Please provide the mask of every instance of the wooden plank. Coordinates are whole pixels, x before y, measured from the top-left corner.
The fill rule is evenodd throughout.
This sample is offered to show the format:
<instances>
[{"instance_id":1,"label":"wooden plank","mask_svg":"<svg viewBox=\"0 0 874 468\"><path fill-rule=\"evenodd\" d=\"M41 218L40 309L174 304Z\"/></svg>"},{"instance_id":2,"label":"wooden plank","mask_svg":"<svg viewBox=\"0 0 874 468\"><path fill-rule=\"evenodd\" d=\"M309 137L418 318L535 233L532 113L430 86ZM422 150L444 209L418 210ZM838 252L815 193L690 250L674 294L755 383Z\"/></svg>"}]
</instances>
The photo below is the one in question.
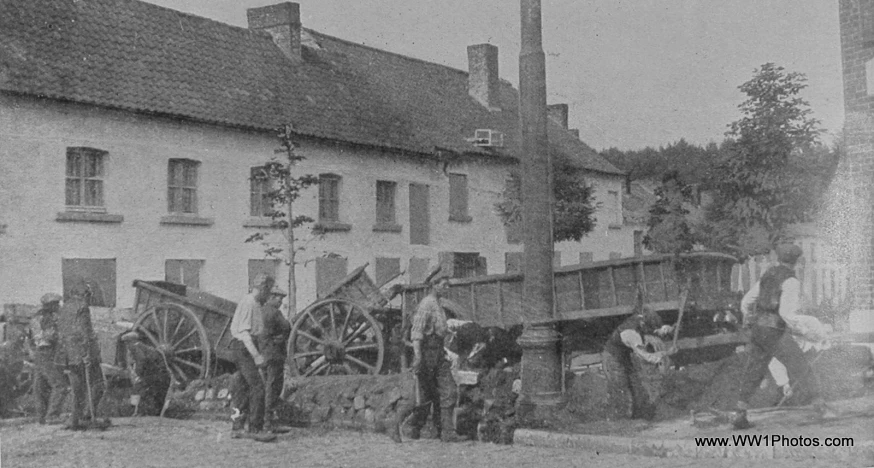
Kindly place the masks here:
<instances>
[{"instance_id":1,"label":"wooden plank","mask_svg":"<svg viewBox=\"0 0 874 468\"><path fill-rule=\"evenodd\" d=\"M608 266L609 280L609 286L611 290L612 296L613 306L619 306L617 293L615 284L614 271L614 266Z\"/></svg>"},{"instance_id":2,"label":"wooden plank","mask_svg":"<svg viewBox=\"0 0 874 468\"><path fill-rule=\"evenodd\" d=\"M569 320L575 320L595 318L628 315L634 311L634 305L623 305L614 307L595 309L569 311L559 312L557 319L562 321ZM656 311L662 311L677 310L679 305L677 300L646 304Z\"/></svg>"},{"instance_id":3,"label":"wooden plank","mask_svg":"<svg viewBox=\"0 0 874 468\"><path fill-rule=\"evenodd\" d=\"M725 333L698 337L684 338L677 340L677 349L690 349L701 348L711 346L733 344L744 344L749 342L749 332L737 332L735 333Z\"/></svg>"}]
</instances>

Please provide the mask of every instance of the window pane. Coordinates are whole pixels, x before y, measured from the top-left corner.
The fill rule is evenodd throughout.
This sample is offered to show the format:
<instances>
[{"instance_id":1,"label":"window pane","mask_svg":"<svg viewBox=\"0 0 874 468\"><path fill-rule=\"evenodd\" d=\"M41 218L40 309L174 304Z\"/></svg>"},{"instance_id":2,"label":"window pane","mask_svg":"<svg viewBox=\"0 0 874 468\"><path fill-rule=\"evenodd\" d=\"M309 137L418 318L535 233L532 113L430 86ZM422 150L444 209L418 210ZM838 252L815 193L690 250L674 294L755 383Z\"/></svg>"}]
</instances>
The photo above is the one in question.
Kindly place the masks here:
<instances>
[{"instance_id":1,"label":"window pane","mask_svg":"<svg viewBox=\"0 0 874 468\"><path fill-rule=\"evenodd\" d=\"M185 168L184 175L184 184L188 187L196 187L197 179L197 167L196 163L190 161L186 161L184 168Z\"/></svg>"},{"instance_id":2,"label":"window pane","mask_svg":"<svg viewBox=\"0 0 874 468\"><path fill-rule=\"evenodd\" d=\"M80 195L80 191L81 181L78 179L69 179L69 177L66 181L66 205L72 206L76 206L81 204Z\"/></svg>"},{"instance_id":3,"label":"window pane","mask_svg":"<svg viewBox=\"0 0 874 468\"><path fill-rule=\"evenodd\" d=\"M103 206L103 199L102 186L103 182L100 180L85 180L86 187L85 196L85 205L90 206Z\"/></svg>"},{"instance_id":4,"label":"window pane","mask_svg":"<svg viewBox=\"0 0 874 468\"><path fill-rule=\"evenodd\" d=\"M182 194L183 198L182 203L183 212L188 213L196 213L196 194L195 190L186 188L187 189L182 189Z\"/></svg>"},{"instance_id":5,"label":"window pane","mask_svg":"<svg viewBox=\"0 0 874 468\"><path fill-rule=\"evenodd\" d=\"M68 152L67 157L67 169L66 174L69 176L81 176L80 165L80 155L76 152Z\"/></svg>"},{"instance_id":6,"label":"window pane","mask_svg":"<svg viewBox=\"0 0 874 468\"><path fill-rule=\"evenodd\" d=\"M168 212L179 212L180 210L179 205L180 189L171 186L168 190Z\"/></svg>"},{"instance_id":7,"label":"window pane","mask_svg":"<svg viewBox=\"0 0 874 468\"><path fill-rule=\"evenodd\" d=\"M86 156L85 172L84 175L86 177L98 177L102 175L102 171L101 156L96 154L90 154Z\"/></svg>"}]
</instances>

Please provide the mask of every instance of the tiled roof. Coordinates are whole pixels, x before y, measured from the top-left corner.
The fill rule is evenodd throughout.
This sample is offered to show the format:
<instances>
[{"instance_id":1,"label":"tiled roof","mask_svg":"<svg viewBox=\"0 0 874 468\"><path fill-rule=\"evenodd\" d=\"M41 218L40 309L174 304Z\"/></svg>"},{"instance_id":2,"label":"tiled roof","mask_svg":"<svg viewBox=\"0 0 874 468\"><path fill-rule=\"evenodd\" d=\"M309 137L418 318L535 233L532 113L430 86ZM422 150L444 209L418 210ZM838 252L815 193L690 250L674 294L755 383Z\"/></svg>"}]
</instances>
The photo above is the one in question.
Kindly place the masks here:
<instances>
[{"instance_id":1,"label":"tiled roof","mask_svg":"<svg viewBox=\"0 0 874 468\"><path fill-rule=\"evenodd\" d=\"M306 29L301 61L292 61L282 54L267 34L222 23L135 0L0 0L0 90L237 127L266 130L291 122L301 135L428 154L439 148L460 153L518 157L518 93L507 83L502 84L502 112L489 112L467 94L467 72L351 43ZM550 124L549 135L553 152L566 154L587 170L611 174L623 173L558 125ZM474 147L467 139L479 128L489 128L505 132L505 147L498 151Z\"/></svg>"}]
</instances>

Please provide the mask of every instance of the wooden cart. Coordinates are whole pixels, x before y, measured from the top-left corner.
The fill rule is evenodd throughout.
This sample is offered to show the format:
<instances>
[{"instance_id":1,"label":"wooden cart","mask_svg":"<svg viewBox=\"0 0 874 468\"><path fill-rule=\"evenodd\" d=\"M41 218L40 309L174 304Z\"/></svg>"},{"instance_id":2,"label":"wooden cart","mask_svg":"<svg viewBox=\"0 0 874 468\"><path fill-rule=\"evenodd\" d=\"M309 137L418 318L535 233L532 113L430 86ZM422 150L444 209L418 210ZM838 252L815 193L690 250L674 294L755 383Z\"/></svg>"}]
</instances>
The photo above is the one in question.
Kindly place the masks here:
<instances>
[{"instance_id":1,"label":"wooden cart","mask_svg":"<svg viewBox=\"0 0 874 468\"><path fill-rule=\"evenodd\" d=\"M563 334L563 350L597 352L617 324L634 309L639 292L643 293L645 303L659 313L668 324L677 320L681 291L688 277L689 290L678 349L692 349L713 346L729 346L747 341L741 333L713 333L712 318L717 312L737 308L737 293L731 291L731 272L736 260L733 256L712 252L695 252L677 257L662 254L611 260L557 268L554 273L555 300L553 317L547 320L540 319L541 315L526 311L523 304L521 274L490 275L449 281L448 298L460 306L458 318L475 322L483 326L494 326L506 329L519 325L541 322L555 323ZM427 285L410 285L403 289L403 316L406 321L427 291ZM694 326L696 322L707 326Z\"/></svg>"},{"instance_id":2,"label":"wooden cart","mask_svg":"<svg viewBox=\"0 0 874 468\"><path fill-rule=\"evenodd\" d=\"M386 308L389 298L383 296L379 289L365 272L366 263L348 275L323 295L321 299L310 305L296 316L288 342L288 366L292 375L304 376L344 374L375 374L383 372L388 353L387 348L393 342L392 331L400 331L401 310Z\"/></svg>"},{"instance_id":3,"label":"wooden cart","mask_svg":"<svg viewBox=\"0 0 874 468\"><path fill-rule=\"evenodd\" d=\"M229 346L231 339L229 328L236 307L236 303L187 286L168 282L134 280L133 285L136 289L134 312L137 317L132 329L142 337L142 342L161 352L168 367L177 381L184 384L194 379L209 377L214 374L219 361L231 362Z\"/></svg>"}]
</instances>

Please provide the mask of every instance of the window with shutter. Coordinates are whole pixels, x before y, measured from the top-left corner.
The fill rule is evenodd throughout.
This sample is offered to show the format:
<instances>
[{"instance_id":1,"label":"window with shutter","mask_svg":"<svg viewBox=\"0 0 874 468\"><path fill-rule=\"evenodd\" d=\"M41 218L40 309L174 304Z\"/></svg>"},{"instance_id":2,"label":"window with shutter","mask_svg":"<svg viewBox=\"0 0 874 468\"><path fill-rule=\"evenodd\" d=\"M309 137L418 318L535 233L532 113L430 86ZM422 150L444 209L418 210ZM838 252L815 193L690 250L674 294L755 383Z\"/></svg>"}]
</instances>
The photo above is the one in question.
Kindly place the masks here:
<instances>
[{"instance_id":1,"label":"window with shutter","mask_svg":"<svg viewBox=\"0 0 874 468\"><path fill-rule=\"evenodd\" d=\"M468 191L467 176L463 174L449 174L450 198L449 202L450 210L449 217L450 221L464 222L468 222L472 220L468 213Z\"/></svg>"},{"instance_id":2,"label":"window with shutter","mask_svg":"<svg viewBox=\"0 0 874 468\"><path fill-rule=\"evenodd\" d=\"M339 214L340 192L340 176L333 174L321 174L319 177L319 222L339 222L340 218Z\"/></svg>"},{"instance_id":3,"label":"window with shutter","mask_svg":"<svg viewBox=\"0 0 874 468\"><path fill-rule=\"evenodd\" d=\"M104 200L104 168L107 152L91 148L76 147L67 148L66 161L66 194L65 201L68 210L97 211L105 211Z\"/></svg>"},{"instance_id":4,"label":"window with shutter","mask_svg":"<svg viewBox=\"0 0 874 468\"><path fill-rule=\"evenodd\" d=\"M197 173L199 162L186 159L170 159L168 166L168 212L173 213L197 214Z\"/></svg>"},{"instance_id":5,"label":"window with shutter","mask_svg":"<svg viewBox=\"0 0 874 468\"><path fill-rule=\"evenodd\" d=\"M347 259L339 256L329 256L327 257L320 257L316 258L316 284L318 297L324 297L324 294L334 286L347 275Z\"/></svg>"},{"instance_id":6,"label":"window with shutter","mask_svg":"<svg viewBox=\"0 0 874 468\"><path fill-rule=\"evenodd\" d=\"M375 260L375 282L377 286L381 286L390 281L398 275L400 274L400 258L385 258L377 257Z\"/></svg>"},{"instance_id":7,"label":"window with shutter","mask_svg":"<svg viewBox=\"0 0 874 468\"><path fill-rule=\"evenodd\" d=\"M200 288L200 276L202 268L204 264L204 260L183 259L169 259L165 261L165 281L181 284L195 288Z\"/></svg>"},{"instance_id":8,"label":"window with shutter","mask_svg":"<svg viewBox=\"0 0 874 468\"><path fill-rule=\"evenodd\" d=\"M116 307L116 259L64 258L62 262L62 278L64 297L68 298L73 289L87 288L91 294L90 304L99 307Z\"/></svg>"},{"instance_id":9,"label":"window with shutter","mask_svg":"<svg viewBox=\"0 0 874 468\"><path fill-rule=\"evenodd\" d=\"M256 276L259 274L265 274L274 278L275 280L277 277L277 273L280 260L278 259L250 259L247 266L248 272L248 284L252 285Z\"/></svg>"},{"instance_id":10,"label":"window with shutter","mask_svg":"<svg viewBox=\"0 0 874 468\"><path fill-rule=\"evenodd\" d=\"M506 252L505 255L505 273L521 273L524 260L524 252Z\"/></svg>"}]
</instances>

